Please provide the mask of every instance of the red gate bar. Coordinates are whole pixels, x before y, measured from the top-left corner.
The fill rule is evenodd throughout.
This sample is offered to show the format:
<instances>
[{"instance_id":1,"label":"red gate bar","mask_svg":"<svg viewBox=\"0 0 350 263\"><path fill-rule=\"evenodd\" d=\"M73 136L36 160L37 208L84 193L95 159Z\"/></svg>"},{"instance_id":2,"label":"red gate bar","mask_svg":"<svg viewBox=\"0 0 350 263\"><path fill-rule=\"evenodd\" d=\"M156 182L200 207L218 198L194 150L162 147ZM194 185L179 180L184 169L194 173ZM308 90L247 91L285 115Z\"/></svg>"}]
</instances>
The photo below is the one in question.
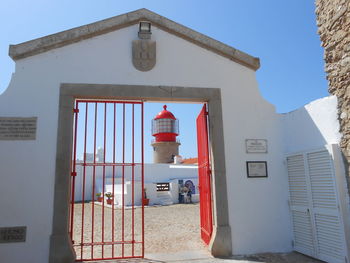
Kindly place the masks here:
<instances>
[{"instance_id":1,"label":"red gate bar","mask_svg":"<svg viewBox=\"0 0 350 263\"><path fill-rule=\"evenodd\" d=\"M95 166L102 167L104 166L109 167L107 166L114 167L112 166L116 167L120 167L125 166L125 167L129 166L131 167L135 165L142 165L142 163L138 163L134 162L136 163L124 163L126 164L118 163L105 163L107 164L99 163L94 163L96 164L92 163L77 163L76 166L80 166L84 167L85 165L86 167L93 166L91 167Z\"/></svg>"},{"instance_id":2,"label":"red gate bar","mask_svg":"<svg viewBox=\"0 0 350 263\"><path fill-rule=\"evenodd\" d=\"M115 156L116 138L116 105L114 102L113 107L113 113L114 111L113 118L113 163L115 163L116 159L115 161L116 154ZM115 204L113 200L112 205L112 234L112 243L113 241L112 250L112 258L114 258L114 247L115 249L114 242L114 234L115 230L114 215L114 208L115 210L114 204ZM115 182L115 166L113 166L112 181L113 188L112 189L112 193L114 199L115 197L115 186L114 188Z\"/></svg>"},{"instance_id":3,"label":"red gate bar","mask_svg":"<svg viewBox=\"0 0 350 263\"><path fill-rule=\"evenodd\" d=\"M83 261L117 259L138 258L144 257L144 208L143 204L144 174L144 134L143 130L144 124L144 115L143 101L126 101L77 99L73 110L74 118L72 171L70 217L70 236L78 257L76 261ZM120 211L115 206L115 200L112 201L111 206L106 207L105 196L107 181L107 169L111 169L108 173L108 183L112 183L112 199L116 198L115 188L117 169L121 169L121 220L115 220ZM127 174L125 168L129 166L128 177L131 182L131 214L127 214L131 219L131 228L126 231L125 188ZM135 155L135 120L136 105L140 113L139 120L141 124L140 137L140 147L138 155L141 160L136 162ZM141 229L135 230L136 219L135 208L135 191L141 191L141 215L137 214L142 225ZM96 217L97 210L95 202L97 179L102 177L102 203L98 207L102 217ZM97 162L97 144L103 138L103 158ZM135 166L141 166L137 173L141 182L141 189L135 189L136 175ZM83 121L80 127L78 121L80 103L84 105L81 110ZM95 236L97 220L101 225L101 235ZM122 118L117 119L118 105L122 106ZM126 120L126 105L131 111L131 118ZM130 134L131 142L126 148L126 132ZM92 160L87 160L89 149L93 148ZM77 162L78 151L83 154L82 161ZM117 146L121 146L122 151L118 158ZM80 197L76 198L76 192L81 189ZM126 131L126 121L132 122ZM117 140L118 134L122 135L120 144ZM92 185L92 189L86 188L87 182ZM116 246L121 247L121 253L115 250ZM103 110L99 112L99 105L105 106ZM108 105L113 106L111 112ZM103 121L103 127L98 123ZM96 109L91 110L90 105ZM108 127L113 127L110 132ZM91 197L91 201L85 199ZM87 194L91 190L91 195ZM111 217L107 214L111 212ZM77 238L81 242L76 242Z\"/></svg>"},{"instance_id":4,"label":"red gate bar","mask_svg":"<svg viewBox=\"0 0 350 263\"><path fill-rule=\"evenodd\" d=\"M132 256L134 256L134 241L135 243L134 236L134 223L135 225L134 216L134 187L135 177L134 179L135 173L135 166L133 165L132 168ZM134 164L135 163L134 148L134 110L134 103L132 106L132 163Z\"/></svg>"},{"instance_id":5,"label":"red gate bar","mask_svg":"<svg viewBox=\"0 0 350 263\"><path fill-rule=\"evenodd\" d=\"M96 168L97 167L93 166L93 177L92 196L92 201L93 199L92 206L92 219L91 240L92 245L94 242L94 214L95 216L94 209L95 191ZM95 107L94 126L94 136L93 161L95 165L96 163L96 141L97 123L97 103L95 103ZM93 247L91 244L91 258L94 258L93 253Z\"/></svg>"},{"instance_id":6,"label":"red gate bar","mask_svg":"<svg viewBox=\"0 0 350 263\"><path fill-rule=\"evenodd\" d=\"M104 214L105 207L104 202L105 204L105 197L104 199L105 193L105 166L103 166L103 175L102 192L103 199L102 214L102 231L101 229L102 235L102 243L104 243L104 235L105 231L104 226L105 221ZM104 137L103 135L104 141L104 154L103 159L104 157L104 163L105 163L106 137L106 103L104 103ZM102 258L104 258L104 244L102 244Z\"/></svg>"},{"instance_id":7,"label":"red gate bar","mask_svg":"<svg viewBox=\"0 0 350 263\"><path fill-rule=\"evenodd\" d=\"M124 206L125 202L124 197L124 190L125 181L124 183L125 169L125 165L124 167L125 161L125 103L123 103L123 146L122 163L123 161L122 172L122 211L122 257L124 257L124 226L125 228L124 221L124 215L125 217L124 210Z\"/></svg>"},{"instance_id":8,"label":"red gate bar","mask_svg":"<svg viewBox=\"0 0 350 263\"><path fill-rule=\"evenodd\" d=\"M71 204L70 215L71 219L70 224L70 236L72 240L73 241L72 237L74 228L73 230L74 223L73 225L74 215L74 207L75 193L74 188L75 190L75 186L76 166L76 145L77 135L78 115L79 110L78 107L78 102L76 102L75 107L73 110L74 118L74 129L73 150L72 170L71 174L72 176L71 189L72 187L71 198Z\"/></svg>"},{"instance_id":9,"label":"red gate bar","mask_svg":"<svg viewBox=\"0 0 350 263\"><path fill-rule=\"evenodd\" d=\"M86 104L85 115L85 120L84 139L84 153L83 160L84 158L84 163L86 163L86 149L87 131L87 125L88 107L88 103L84 103ZM83 243L84 224L84 201L82 204L82 208L81 227L81 243ZM83 185L82 196L82 200L85 200L85 182L86 168L84 165L83 170ZM81 246L81 259L83 256L83 246Z\"/></svg>"},{"instance_id":10,"label":"red gate bar","mask_svg":"<svg viewBox=\"0 0 350 263\"><path fill-rule=\"evenodd\" d=\"M143 202L144 196L143 192L144 190L144 117L143 119L144 113L144 105L142 102L141 107L141 117L142 115L141 122L141 157L142 161L141 172L142 196L142 219L141 217L142 223L142 258L144 258L144 200Z\"/></svg>"}]
</instances>

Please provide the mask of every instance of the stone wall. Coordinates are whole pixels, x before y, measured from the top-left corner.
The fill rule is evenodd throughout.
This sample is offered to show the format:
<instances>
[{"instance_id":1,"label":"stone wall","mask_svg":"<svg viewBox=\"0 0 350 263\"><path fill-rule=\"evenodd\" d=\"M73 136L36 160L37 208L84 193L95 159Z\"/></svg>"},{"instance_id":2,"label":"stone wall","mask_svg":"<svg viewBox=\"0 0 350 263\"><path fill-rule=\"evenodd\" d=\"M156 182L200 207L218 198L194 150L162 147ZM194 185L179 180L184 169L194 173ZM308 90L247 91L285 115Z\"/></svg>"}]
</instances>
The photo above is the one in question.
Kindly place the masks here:
<instances>
[{"instance_id":1,"label":"stone wall","mask_svg":"<svg viewBox=\"0 0 350 263\"><path fill-rule=\"evenodd\" d=\"M325 69L329 87L329 92L338 97L338 114L340 125L340 132L342 133L341 146L344 155L347 160L346 168L349 175L350 149L350 0L316 0L316 11L318 30L324 51ZM348 175L348 186L350 180Z\"/></svg>"}]
</instances>

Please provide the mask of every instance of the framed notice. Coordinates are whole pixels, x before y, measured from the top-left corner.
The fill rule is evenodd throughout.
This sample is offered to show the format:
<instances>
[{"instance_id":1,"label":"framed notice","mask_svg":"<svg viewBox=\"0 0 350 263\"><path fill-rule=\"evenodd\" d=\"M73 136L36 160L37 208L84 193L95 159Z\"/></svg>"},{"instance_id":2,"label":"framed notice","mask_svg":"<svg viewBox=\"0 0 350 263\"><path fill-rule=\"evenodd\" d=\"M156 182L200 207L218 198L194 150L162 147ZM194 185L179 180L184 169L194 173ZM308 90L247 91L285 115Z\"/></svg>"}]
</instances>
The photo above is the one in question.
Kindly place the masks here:
<instances>
[{"instance_id":1,"label":"framed notice","mask_svg":"<svg viewBox=\"0 0 350 263\"><path fill-rule=\"evenodd\" d=\"M247 139L245 140L246 148L246 153L266 153L268 152L267 145L267 140L265 139Z\"/></svg>"},{"instance_id":2,"label":"framed notice","mask_svg":"<svg viewBox=\"0 0 350 263\"><path fill-rule=\"evenodd\" d=\"M17 227L1 227L0 230L0 243L4 243L21 242L25 242L26 238L26 226L19 226Z\"/></svg>"},{"instance_id":3,"label":"framed notice","mask_svg":"<svg viewBox=\"0 0 350 263\"><path fill-rule=\"evenodd\" d=\"M265 161L248 161L246 162L247 172L247 177L250 178L259 178L268 177L267 164L267 162Z\"/></svg>"}]
</instances>

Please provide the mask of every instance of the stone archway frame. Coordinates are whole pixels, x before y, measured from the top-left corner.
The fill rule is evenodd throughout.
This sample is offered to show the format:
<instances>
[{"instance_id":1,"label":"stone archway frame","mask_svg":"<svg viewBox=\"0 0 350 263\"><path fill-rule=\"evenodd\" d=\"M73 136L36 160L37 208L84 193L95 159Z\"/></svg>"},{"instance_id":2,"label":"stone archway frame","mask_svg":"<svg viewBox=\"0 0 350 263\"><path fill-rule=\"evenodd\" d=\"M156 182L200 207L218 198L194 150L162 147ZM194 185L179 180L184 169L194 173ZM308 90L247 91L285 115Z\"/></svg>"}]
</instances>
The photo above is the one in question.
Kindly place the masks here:
<instances>
[{"instance_id":1,"label":"stone archway frame","mask_svg":"<svg viewBox=\"0 0 350 263\"><path fill-rule=\"evenodd\" d=\"M69 263L75 261L75 253L68 233L69 219L70 175L71 155L73 136L73 113L74 101L78 98L138 100L149 101L205 102L208 104L209 112L209 138L212 172L213 220L213 234L209 246L212 256L225 257L232 255L232 246L231 233L229 221L227 187L226 186L225 153L224 143L221 92L219 88L204 88L161 86L123 85L89 84L61 84L60 90L56 158L53 218L52 232L50 240L49 263Z\"/></svg>"}]
</instances>

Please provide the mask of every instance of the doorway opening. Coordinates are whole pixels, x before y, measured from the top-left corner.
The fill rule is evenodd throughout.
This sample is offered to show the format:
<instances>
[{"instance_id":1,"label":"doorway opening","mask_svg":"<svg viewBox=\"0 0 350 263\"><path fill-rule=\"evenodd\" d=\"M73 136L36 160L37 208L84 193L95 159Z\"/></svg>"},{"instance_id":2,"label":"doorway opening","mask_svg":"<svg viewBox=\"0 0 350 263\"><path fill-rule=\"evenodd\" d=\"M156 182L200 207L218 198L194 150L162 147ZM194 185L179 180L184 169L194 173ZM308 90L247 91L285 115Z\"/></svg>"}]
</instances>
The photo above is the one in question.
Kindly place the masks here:
<instances>
[{"instance_id":1,"label":"doorway opening","mask_svg":"<svg viewBox=\"0 0 350 263\"><path fill-rule=\"evenodd\" d=\"M172 134L179 136L178 119L161 118L157 114L156 126L152 126L152 135L157 134L159 141L151 144L162 148L161 156L153 150L153 162L144 139L144 103L139 101L92 100L77 99L73 110L74 114L73 146L72 153L70 224L69 232L78 261L135 258L144 257L145 253L174 253L183 250L199 250L205 248L199 239L200 235L203 242L208 246L211 237L212 229L211 188L207 120L208 114L206 104L177 104L177 108L188 115L182 120L185 127L182 132L184 152L198 157L181 160L178 149L169 144L180 145L180 140L172 138ZM161 113L175 118L165 107ZM145 161L144 148L146 148L146 166ZM200 112L193 124L187 122L194 122L200 108ZM147 123L151 119L146 116ZM148 134L146 129L146 139Z\"/></svg>"},{"instance_id":2,"label":"doorway opening","mask_svg":"<svg viewBox=\"0 0 350 263\"><path fill-rule=\"evenodd\" d=\"M76 254L78 260L84 260L84 250L97 256L86 260L99 259L139 257L144 257L144 238L143 211L144 207L143 162L139 165L141 172L137 173L136 160L127 161L125 157L121 162L113 159L113 154L109 153L108 147L101 150L102 159L98 154L98 143L94 143L94 148L91 155L87 150L91 146L85 145L81 162L72 161L76 163L71 167L71 160L77 160L77 152L72 150L73 143L80 144L77 136L72 132L75 125L79 125L79 116L76 124L71 112L76 102L83 103L86 111L74 109L74 115L99 110L99 106L94 108L93 103L103 105L101 110L111 116L109 107L115 108L118 113L118 106L126 108L129 103L135 108L137 104L143 108L143 101L159 101L206 102L210 108L209 117L212 121L209 126L210 134L209 140L211 145L210 154L212 161L212 174L213 234L210 239L209 246L212 256L226 256L231 254L231 237L228 222L227 195L225 183L224 147L222 132L221 96L220 89L138 86L108 85L64 84L61 86L59 112L59 125L57 147L55 201L53 223L53 232L51 237L50 258L51 262L60 262L64 259L70 258L74 260ZM137 207L131 210L131 222L134 215L134 220L130 231L138 231L135 226L136 218L139 214L141 218L141 234L127 239L122 234L120 239L109 240L107 234L101 234L101 240L96 239L92 242L84 240L85 236L84 230L79 233L80 241L78 245L73 236L70 223L75 221L74 209L72 217L68 212L72 205L70 197L74 197L70 186L77 177L77 166L81 167L82 173L87 173L88 169L92 170L92 179L95 168L95 184L99 181L96 175L97 169L102 170L102 205L112 198L116 201L118 191L125 192L113 184L113 176L108 179L107 170L111 170L118 174L118 170L126 177L126 169L134 170L134 197L136 198L136 191L140 196L140 209L141 213L137 214ZM122 247L107 254L103 252L96 252L90 249L94 246L102 248L108 247ZM89 194L91 198L89 206L94 208L98 207L96 194L97 190L92 190ZM127 201L123 193L121 214L126 216L127 210L123 205ZM86 204L83 198L78 206L87 214ZM112 180L112 186L109 187L111 193L109 197L106 192L108 180ZM84 213L78 221L86 223ZM66 158L66 152L71 152L73 158ZM82 123L84 131L89 116ZM102 129L108 130L109 124L104 123ZM107 214L102 217L113 218L113 213ZM85 135L83 141L88 141L89 135ZM143 145L143 136L141 136L139 145ZM114 219L123 222L122 218L117 218L114 214ZM135 182L141 177L139 187ZM142 119L138 127L144 127ZM103 205L96 209L106 210ZM114 123L109 127L115 127L119 123ZM72 250L76 246L83 250ZM87 236L95 235L93 230ZM116 203L110 205L116 209ZM220 202L220 206L216 206L216 202ZM109 132L104 131L104 137ZM137 127L136 121L132 126ZM125 113L124 122L128 114ZM69 178L63 175L70 174ZM124 146L124 151L129 147ZM102 241L102 236L107 239ZM125 121L122 125L128 125ZM90 163L86 162L90 157ZM221 191L215 191L218 187ZM127 136L125 131L123 136ZM80 195L85 196L85 192ZM74 166L75 170L70 169ZM78 254L82 255L79 259Z\"/></svg>"}]
</instances>

